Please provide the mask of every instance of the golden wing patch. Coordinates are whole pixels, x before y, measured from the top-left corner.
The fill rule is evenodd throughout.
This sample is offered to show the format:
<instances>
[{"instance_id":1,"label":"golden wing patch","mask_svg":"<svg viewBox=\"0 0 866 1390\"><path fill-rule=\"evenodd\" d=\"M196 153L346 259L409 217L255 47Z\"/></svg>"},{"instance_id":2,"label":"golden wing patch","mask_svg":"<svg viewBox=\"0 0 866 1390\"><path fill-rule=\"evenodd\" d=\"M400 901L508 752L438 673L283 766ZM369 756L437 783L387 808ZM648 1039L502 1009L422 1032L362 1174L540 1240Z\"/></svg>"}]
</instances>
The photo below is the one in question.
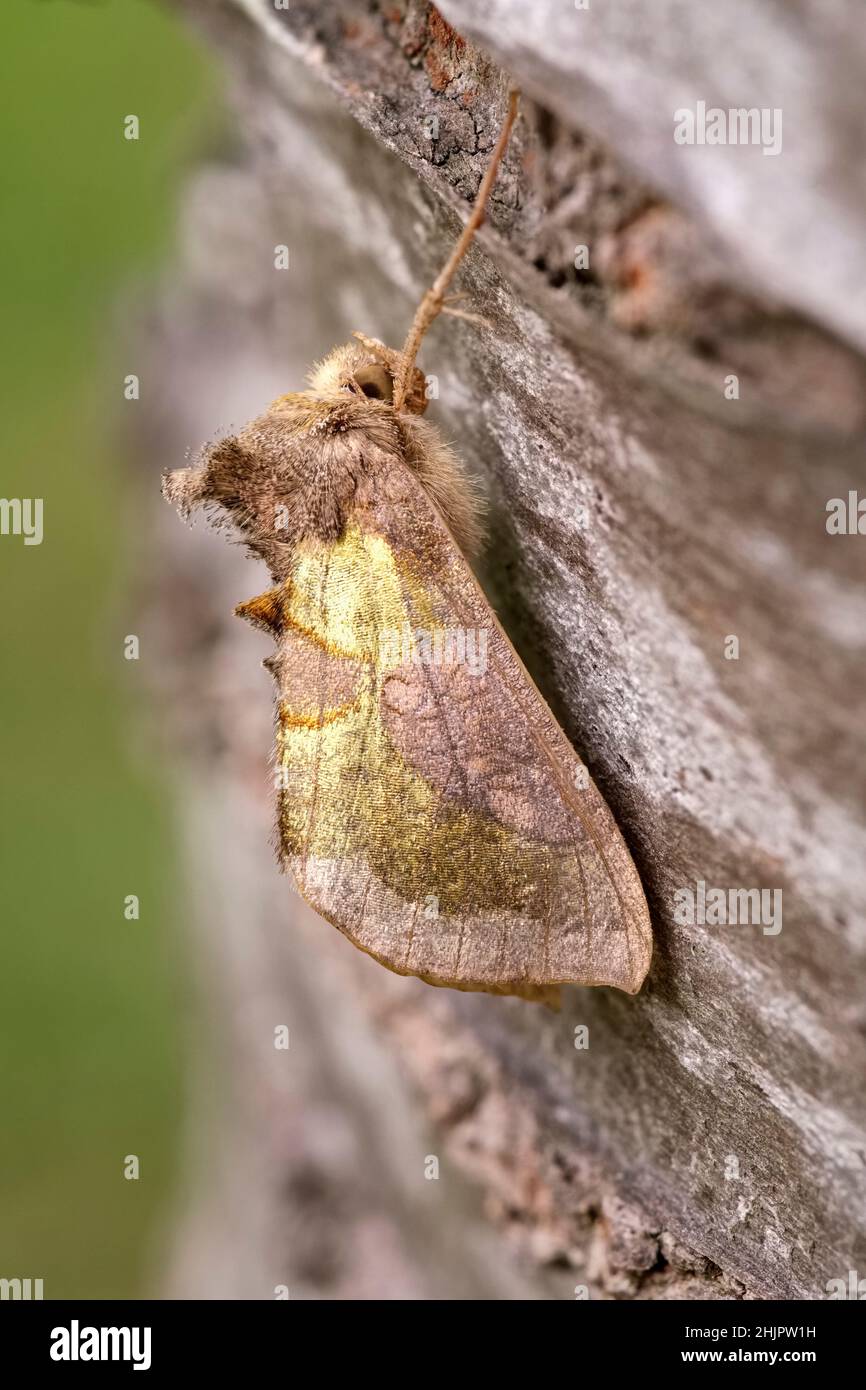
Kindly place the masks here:
<instances>
[{"instance_id":1,"label":"golden wing patch","mask_svg":"<svg viewBox=\"0 0 866 1390\"><path fill-rule=\"evenodd\" d=\"M280 848L304 898L362 949L396 972L459 988L544 998L557 983L606 984L636 993L648 970L652 946L648 909L635 867L609 810L510 645L434 504L405 465L396 460L360 482L349 524L338 540L305 539L295 547L284 584L237 610L274 633L279 650L269 662L278 683L277 756Z\"/></svg>"}]
</instances>

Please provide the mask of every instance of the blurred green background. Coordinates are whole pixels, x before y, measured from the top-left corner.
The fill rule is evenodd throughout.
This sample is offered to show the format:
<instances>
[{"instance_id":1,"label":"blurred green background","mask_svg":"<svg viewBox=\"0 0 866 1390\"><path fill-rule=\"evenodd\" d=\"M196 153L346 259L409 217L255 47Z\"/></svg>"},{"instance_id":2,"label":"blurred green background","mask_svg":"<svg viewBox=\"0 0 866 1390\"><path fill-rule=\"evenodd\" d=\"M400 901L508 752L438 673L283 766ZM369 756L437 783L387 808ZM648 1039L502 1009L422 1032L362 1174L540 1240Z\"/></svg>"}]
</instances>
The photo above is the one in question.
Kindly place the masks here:
<instances>
[{"instance_id":1,"label":"blurred green background","mask_svg":"<svg viewBox=\"0 0 866 1390\"><path fill-rule=\"evenodd\" d=\"M144 663L123 660L123 636L135 630L134 609L125 604L130 482L116 444L129 356L117 343L117 298L169 254L177 195L184 174L217 125L216 83L207 58L177 18L148 0L6 0L0 13L3 148L2 283L4 362L0 496L44 498L44 541L35 547L12 535L0 536L3 677L0 704L2 958L0 973L0 1277L44 1278L46 1297L131 1297L158 1290L159 1258L179 1156L184 1081L181 1052L182 951L166 788L133 752L135 705ZM123 1178L124 1156L140 1156L141 1180ZM124 897L140 896L141 920L124 920ZM139 115L141 139L124 139L124 116Z\"/></svg>"}]
</instances>

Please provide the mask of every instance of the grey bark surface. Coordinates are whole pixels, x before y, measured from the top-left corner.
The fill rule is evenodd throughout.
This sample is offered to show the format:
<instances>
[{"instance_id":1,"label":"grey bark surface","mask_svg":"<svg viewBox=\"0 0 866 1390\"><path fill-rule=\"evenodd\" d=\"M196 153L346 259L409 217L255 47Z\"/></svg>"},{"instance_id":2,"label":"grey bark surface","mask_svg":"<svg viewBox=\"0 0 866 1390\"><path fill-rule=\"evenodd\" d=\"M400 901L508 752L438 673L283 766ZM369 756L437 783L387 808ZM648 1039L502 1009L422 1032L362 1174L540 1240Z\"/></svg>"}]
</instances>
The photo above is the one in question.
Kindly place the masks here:
<instances>
[{"instance_id":1,"label":"grey bark surface","mask_svg":"<svg viewBox=\"0 0 866 1390\"><path fill-rule=\"evenodd\" d=\"M866 1267L866 1062L863 675L866 564L863 537L827 535L826 502L862 486L864 418L862 122L849 84L827 72L862 72L859 31L840 4L822 46L811 44L817 6L757 4L742 21L704 9L670 3L573 12L560 5L445 0L442 16L425 4L297 3L280 12L265 0L184 1L226 64L234 150L190 181L175 262L155 297L143 334L152 407L140 443L150 491L187 448L251 417L357 327L396 346L468 210L515 78L530 93L487 223L460 276L465 306L487 325L440 319L421 356L440 393L429 411L485 488L490 534L483 579L512 638L609 801L636 860L652 910L657 954L641 995L571 989L559 1015L519 1001L442 991L386 974L303 907L277 871L270 845L271 678L258 667L269 643L230 617L234 603L261 591L267 576L213 532L186 529L154 500L148 604L160 675L154 698L178 768L196 964L210 1041L193 1068L192 1169L207 1172L181 1213L169 1290L182 1296L270 1297L281 1283L296 1297L571 1297L577 1284L599 1297L825 1297L827 1281ZM682 150L671 141L672 109L702 97L719 105L784 105L795 152L771 160L753 149ZM696 885L782 890L784 927L687 925L675 920L676 891ZM274 1051L273 1029L290 1027L290 1051ZM590 270L574 271L574 248L589 246ZM278 244L289 246L290 270L273 268ZM739 400L724 397L728 375L739 377Z\"/></svg>"}]
</instances>

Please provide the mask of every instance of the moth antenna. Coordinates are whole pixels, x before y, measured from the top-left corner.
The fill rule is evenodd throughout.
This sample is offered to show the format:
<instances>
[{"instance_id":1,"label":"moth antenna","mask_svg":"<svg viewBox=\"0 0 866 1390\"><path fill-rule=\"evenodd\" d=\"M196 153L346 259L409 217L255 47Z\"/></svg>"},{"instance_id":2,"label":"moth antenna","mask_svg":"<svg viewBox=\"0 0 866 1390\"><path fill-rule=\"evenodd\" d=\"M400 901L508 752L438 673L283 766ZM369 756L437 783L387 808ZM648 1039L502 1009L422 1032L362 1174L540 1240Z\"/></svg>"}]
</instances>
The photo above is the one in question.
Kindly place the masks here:
<instances>
[{"instance_id":1,"label":"moth antenna","mask_svg":"<svg viewBox=\"0 0 866 1390\"><path fill-rule=\"evenodd\" d=\"M509 94L509 106L507 115L480 187L470 216L448 259L431 288L426 291L419 305L399 357L397 370L394 377L393 408L399 412L405 400L421 341L432 323L442 310L446 292L478 229L484 221L487 204L516 119L520 92L513 88Z\"/></svg>"}]
</instances>

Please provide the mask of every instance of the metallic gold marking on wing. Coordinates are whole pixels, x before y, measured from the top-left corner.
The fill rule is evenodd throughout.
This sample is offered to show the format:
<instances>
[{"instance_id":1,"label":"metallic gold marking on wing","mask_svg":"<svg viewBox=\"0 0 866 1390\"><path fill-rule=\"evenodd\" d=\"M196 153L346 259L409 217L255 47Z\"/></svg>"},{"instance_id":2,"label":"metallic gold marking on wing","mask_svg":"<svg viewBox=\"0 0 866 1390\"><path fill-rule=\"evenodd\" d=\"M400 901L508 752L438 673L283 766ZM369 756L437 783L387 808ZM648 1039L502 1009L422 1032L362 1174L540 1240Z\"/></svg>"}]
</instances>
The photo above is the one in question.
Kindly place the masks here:
<instances>
[{"instance_id":1,"label":"metallic gold marking on wing","mask_svg":"<svg viewBox=\"0 0 866 1390\"><path fill-rule=\"evenodd\" d=\"M307 715L295 713L285 704L281 702L279 714L282 729L298 729L317 730L344 719L350 714L359 712L360 706L360 700L355 700L333 709L325 710L316 715Z\"/></svg>"}]
</instances>

